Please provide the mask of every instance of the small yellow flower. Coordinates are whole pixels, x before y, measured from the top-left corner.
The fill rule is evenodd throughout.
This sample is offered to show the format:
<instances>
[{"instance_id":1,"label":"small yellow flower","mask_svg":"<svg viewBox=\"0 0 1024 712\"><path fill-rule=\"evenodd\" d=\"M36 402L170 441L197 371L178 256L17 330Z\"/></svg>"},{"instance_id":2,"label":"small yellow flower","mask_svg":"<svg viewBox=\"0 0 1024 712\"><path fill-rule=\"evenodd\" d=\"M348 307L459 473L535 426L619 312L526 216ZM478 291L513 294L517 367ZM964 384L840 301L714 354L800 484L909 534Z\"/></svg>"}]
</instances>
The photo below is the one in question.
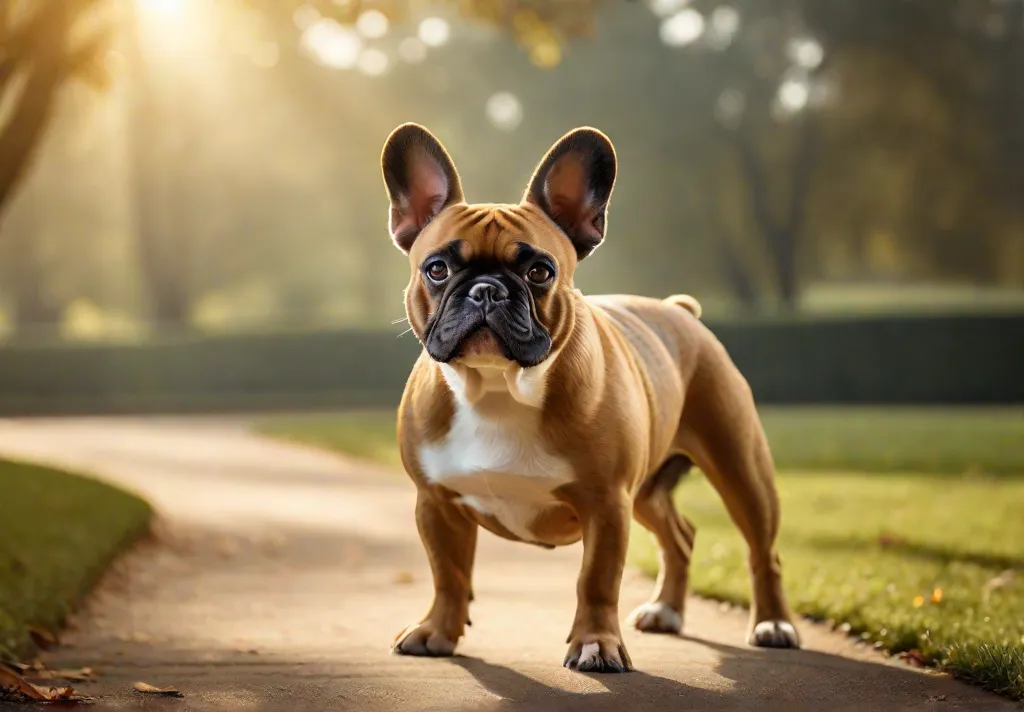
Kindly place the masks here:
<instances>
[{"instance_id":1,"label":"small yellow flower","mask_svg":"<svg viewBox=\"0 0 1024 712\"><path fill-rule=\"evenodd\" d=\"M943 592L941 588L935 588L931 595L931 603L936 604L942 602Z\"/></svg>"},{"instance_id":2,"label":"small yellow flower","mask_svg":"<svg viewBox=\"0 0 1024 712\"><path fill-rule=\"evenodd\" d=\"M914 608L920 608L924 603L924 597L919 595L913 599L912 604Z\"/></svg>"}]
</instances>

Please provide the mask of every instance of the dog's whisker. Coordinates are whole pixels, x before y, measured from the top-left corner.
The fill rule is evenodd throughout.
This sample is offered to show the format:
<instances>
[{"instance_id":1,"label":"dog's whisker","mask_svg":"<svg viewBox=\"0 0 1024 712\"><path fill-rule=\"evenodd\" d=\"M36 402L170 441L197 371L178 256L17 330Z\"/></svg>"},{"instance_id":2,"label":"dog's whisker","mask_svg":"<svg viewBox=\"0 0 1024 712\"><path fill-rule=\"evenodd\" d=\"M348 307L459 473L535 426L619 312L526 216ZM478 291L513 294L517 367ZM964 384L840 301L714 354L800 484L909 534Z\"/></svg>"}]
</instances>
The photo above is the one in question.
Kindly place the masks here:
<instances>
[{"instance_id":1,"label":"dog's whisker","mask_svg":"<svg viewBox=\"0 0 1024 712\"><path fill-rule=\"evenodd\" d=\"M412 326L410 328L400 333L396 338L400 338L405 335L413 331L413 330Z\"/></svg>"},{"instance_id":2,"label":"dog's whisker","mask_svg":"<svg viewBox=\"0 0 1024 712\"><path fill-rule=\"evenodd\" d=\"M391 324L394 325L404 322L408 322L408 317L404 317L391 321Z\"/></svg>"}]
</instances>

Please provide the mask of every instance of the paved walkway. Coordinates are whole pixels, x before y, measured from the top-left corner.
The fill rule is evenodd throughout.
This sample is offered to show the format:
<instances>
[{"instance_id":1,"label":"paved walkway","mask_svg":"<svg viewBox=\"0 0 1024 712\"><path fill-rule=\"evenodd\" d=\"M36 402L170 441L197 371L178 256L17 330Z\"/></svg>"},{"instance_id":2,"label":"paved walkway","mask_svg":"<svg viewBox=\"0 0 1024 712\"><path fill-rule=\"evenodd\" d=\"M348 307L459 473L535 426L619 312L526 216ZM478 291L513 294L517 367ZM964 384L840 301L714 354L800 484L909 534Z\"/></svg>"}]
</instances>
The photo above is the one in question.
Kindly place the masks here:
<instances>
[{"instance_id":1,"label":"paved walkway","mask_svg":"<svg viewBox=\"0 0 1024 712\"><path fill-rule=\"evenodd\" d=\"M88 470L148 497L163 515L159 535L117 565L48 662L53 666L99 668L103 675L79 688L101 700L95 709L256 710L558 710L568 712L692 710L1014 710L1017 706L949 679L905 668L818 626L802 623L805 651L754 650L743 645L746 613L701 600L690 600L684 638L627 633L626 641L638 672L619 676L585 676L560 667L571 617L580 548L546 551L481 536L471 627L457 658L447 660L394 657L387 652L393 636L425 610L431 590L427 566L414 528L412 487L404 477L310 450L264 441L248 433L242 423L208 419L82 419L74 420L0 421L0 452ZM629 572L622 591L623 615L647 597L651 582ZM183 690L184 700L144 698L131 690L136 680Z\"/></svg>"}]
</instances>

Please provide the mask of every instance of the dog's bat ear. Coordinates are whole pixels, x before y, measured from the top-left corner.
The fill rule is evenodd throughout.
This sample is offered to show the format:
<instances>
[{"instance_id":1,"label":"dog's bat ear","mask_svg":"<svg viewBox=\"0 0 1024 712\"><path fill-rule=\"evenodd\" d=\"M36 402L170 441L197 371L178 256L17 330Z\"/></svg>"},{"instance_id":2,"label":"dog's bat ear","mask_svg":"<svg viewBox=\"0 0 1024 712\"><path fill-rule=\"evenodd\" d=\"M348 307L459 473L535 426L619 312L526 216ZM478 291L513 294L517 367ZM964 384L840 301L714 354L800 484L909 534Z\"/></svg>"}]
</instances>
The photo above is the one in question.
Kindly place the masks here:
<instances>
[{"instance_id":1,"label":"dog's bat ear","mask_svg":"<svg viewBox=\"0 0 1024 712\"><path fill-rule=\"evenodd\" d=\"M537 167L524 195L523 201L535 204L547 213L572 241L579 259L583 259L599 246L605 237L608 205L615 182L617 161L613 145L606 135L594 128L584 127L571 131L554 144Z\"/></svg>"},{"instance_id":2,"label":"dog's bat ear","mask_svg":"<svg viewBox=\"0 0 1024 712\"><path fill-rule=\"evenodd\" d=\"M389 219L389 232L397 247L407 254L426 224L446 207L464 199L457 169L443 146L426 128L414 123L406 123L395 129L385 143L381 159L384 182L390 200Z\"/></svg>"}]
</instances>

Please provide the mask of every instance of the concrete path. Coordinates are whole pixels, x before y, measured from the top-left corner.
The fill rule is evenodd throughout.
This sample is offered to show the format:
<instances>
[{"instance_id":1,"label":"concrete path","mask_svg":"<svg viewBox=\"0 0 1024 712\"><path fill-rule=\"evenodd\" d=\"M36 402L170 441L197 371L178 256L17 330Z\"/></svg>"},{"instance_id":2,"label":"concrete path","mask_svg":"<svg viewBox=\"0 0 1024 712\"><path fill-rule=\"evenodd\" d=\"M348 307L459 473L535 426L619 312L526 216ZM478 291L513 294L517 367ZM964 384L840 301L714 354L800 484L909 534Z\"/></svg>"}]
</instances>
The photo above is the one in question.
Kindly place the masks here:
<instances>
[{"instance_id":1,"label":"concrete path","mask_svg":"<svg viewBox=\"0 0 1024 712\"><path fill-rule=\"evenodd\" d=\"M248 433L241 422L195 419L0 421L0 452L86 470L147 496L163 515L160 534L121 561L65 636L65 646L46 657L51 667L91 666L103 675L79 688L101 700L94 709L227 710L556 710L570 712L700 710L1014 710L1015 705L939 675L924 673L885 659L819 626L801 624L806 651L755 650L743 645L746 613L696 599L689 602L685 638L626 633L629 650L639 672L616 676L586 676L560 667L572 614L580 548L546 551L481 536L471 627L456 659L412 659L388 654L393 635L424 612L430 597L429 573L413 523L413 490L406 478L315 451L264 441ZM651 582L629 572L622 591L623 615L648 596ZM135 680L181 689L185 699L152 699L131 691Z\"/></svg>"}]
</instances>

